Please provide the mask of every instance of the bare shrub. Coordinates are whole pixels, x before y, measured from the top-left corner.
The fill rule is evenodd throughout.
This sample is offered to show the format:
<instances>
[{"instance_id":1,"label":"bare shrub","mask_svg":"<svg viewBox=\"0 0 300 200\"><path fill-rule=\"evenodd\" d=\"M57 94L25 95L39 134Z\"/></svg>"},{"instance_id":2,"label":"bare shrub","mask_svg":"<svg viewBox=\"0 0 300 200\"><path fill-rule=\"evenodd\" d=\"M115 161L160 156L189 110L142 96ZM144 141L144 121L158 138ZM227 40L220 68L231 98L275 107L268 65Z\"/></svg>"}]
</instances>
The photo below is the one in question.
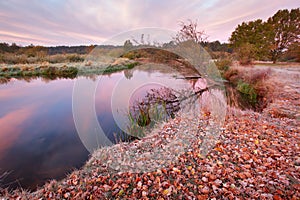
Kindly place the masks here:
<instances>
[{"instance_id":1,"label":"bare shrub","mask_svg":"<svg viewBox=\"0 0 300 200\"><path fill-rule=\"evenodd\" d=\"M57 55L53 55L49 56L48 61L51 63L63 63L66 59L66 57L64 55L60 54L55 54Z\"/></svg>"},{"instance_id":2,"label":"bare shrub","mask_svg":"<svg viewBox=\"0 0 300 200\"><path fill-rule=\"evenodd\" d=\"M31 64L40 62L40 61L39 57L27 57L26 59L26 63L27 63Z\"/></svg>"},{"instance_id":3,"label":"bare shrub","mask_svg":"<svg viewBox=\"0 0 300 200\"><path fill-rule=\"evenodd\" d=\"M223 75L225 79L233 83L235 83L240 79L239 72L238 70L233 68L229 68L224 74L225 75Z\"/></svg>"},{"instance_id":4,"label":"bare shrub","mask_svg":"<svg viewBox=\"0 0 300 200\"><path fill-rule=\"evenodd\" d=\"M271 68L266 68L268 69L259 69L261 70L254 71L250 73L247 76L243 75L246 77L244 78L246 82L253 84L258 84L256 83L262 82L267 79L271 72Z\"/></svg>"},{"instance_id":5,"label":"bare shrub","mask_svg":"<svg viewBox=\"0 0 300 200\"><path fill-rule=\"evenodd\" d=\"M71 54L67 56L68 61L71 62L83 62L85 58L81 55L75 54Z\"/></svg>"}]
</instances>

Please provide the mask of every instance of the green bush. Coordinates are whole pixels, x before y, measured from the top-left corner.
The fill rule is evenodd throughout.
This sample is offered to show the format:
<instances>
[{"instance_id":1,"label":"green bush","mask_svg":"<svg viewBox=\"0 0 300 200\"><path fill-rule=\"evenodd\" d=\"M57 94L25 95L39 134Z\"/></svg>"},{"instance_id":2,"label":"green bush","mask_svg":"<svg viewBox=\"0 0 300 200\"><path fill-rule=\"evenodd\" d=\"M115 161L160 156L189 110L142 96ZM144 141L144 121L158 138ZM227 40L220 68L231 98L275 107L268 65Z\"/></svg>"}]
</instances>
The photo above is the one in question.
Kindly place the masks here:
<instances>
[{"instance_id":1,"label":"green bush","mask_svg":"<svg viewBox=\"0 0 300 200\"><path fill-rule=\"evenodd\" d=\"M127 64L126 65L128 69L132 69L133 68L139 64L138 62L136 62Z\"/></svg>"},{"instance_id":2,"label":"green bush","mask_svg":"<svg viewBox=\"0 0 300 200\"><path fill-rule=\"evenodd\" d=\"M22 70L18 67L12 67L8 69L10 70L8 71L13 72L17 72Z\"/></svg>"},{"instance_id":3,"label":"green bush","mask_svg":"<svg viewBox=\"0 0 300 200\"><path fill-rule=\"evenodd\" d=\"M256 102L257 100L257 94L255 90L252 85L249 84L242 81L239 81L237 86L237 90L248 97L249 98L251 102Z\"/></svg>"},{"instance_id":4,"label":"green bush","mask_svg":"<svg viewBox=\"0 0 300 200\"><path fill-rule=\"evenodd\" d=\"M66 68L60 68L60 73L57 75L62 75L64 77L76 77L77 73L78 73L78 69L75 67L68 67Z\"/></svg>"},{"instance_id":5,"label":"green bush","mask_svg":"<svg viewBox=\"0 0 300 200\"><path fill-rule=\"evenodd\" d=\"M138 62L134 62L134 63L125 64L121 65L111 65L104 69L103 74L108 74L119 71L127 69L131 69L138 65L139 64Z\"/></svg>"}]
</instances>

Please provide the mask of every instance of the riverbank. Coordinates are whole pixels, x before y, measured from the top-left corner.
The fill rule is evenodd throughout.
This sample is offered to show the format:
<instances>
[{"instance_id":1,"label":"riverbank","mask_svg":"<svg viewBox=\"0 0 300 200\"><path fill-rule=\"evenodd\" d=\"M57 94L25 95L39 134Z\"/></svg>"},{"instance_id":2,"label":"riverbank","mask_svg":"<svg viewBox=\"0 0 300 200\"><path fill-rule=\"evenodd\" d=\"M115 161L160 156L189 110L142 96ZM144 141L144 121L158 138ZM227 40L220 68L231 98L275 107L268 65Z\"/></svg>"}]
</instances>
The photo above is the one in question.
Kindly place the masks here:
<instances>
[{"instance_id":1,"label":"riverbank","mask_svg":"<svg viewBox=\"0 0 300 200\"><path fill-rule=\"evenodd\" d=\"M148 199L182 199L186 198L205 199L209 198L226 199L242 198L263 199L300 199L300 177L299 173L300 161L299 153L300 127L298 112L287 115L278 114L286 111L299 111L299 86L300 68L294 68L276 69L272 67L268 81L274 89L269 103L262 113L250 111L242 111L232 108L227 108L226 119L222 132L216 144L205 157L201 153L201 145L203 141L204 128L205 114L197 121L180 116L157 128L156 134L130 144L124 143L95 151L91 158L83 168L72 173L66 178L60 181L52 181L35 192L15 191L9 194L2 191L3 199L38 199L42 198L57 199ZM167 151L159 157L154 157L148 153L163 148ZM185 144L172 143L173 139L179 136L185 137ZM243 69L244 70L260 70L261 65ZM121 158L133 158L139 161L134 163ZM157 167L152 163L160 163L159 160L164 161L162 167ZM200 125L198 130L191 129L192 125Z\"/></svg>"},{"instance_id":2,"label":"riverbank","mask_svg":"<svg viewBox=\"0 0 300 200\"><path fill-rule=\"evenodd\" d=\"M300 112L299 114L300 106L300 68L300 64L294 63L273 64L270 66L265 63L260 63L250 67L236 66L233 68L248 76L252 77L252 79L257 79L257 76L261 80L257 86L258 92L261 93L262 99L263 108L262 112L267 115L271 117L280 118L288 118L293 119L300 120Z\"/></svg>"},{"instance_id":3,"label":"riverbank","mask_svg":"<svg viewBox=\"0 0 300 200\"><path fill-rule=\"evenodd\" d=\"M95 62L87 61L83 62L65 63L51 63L47 62L32 64L14 64L16 65L2 64L0 66L0 82L7 82L13 78L24 78L43 77L52 79L57 78L74 78L77 76L86 76L98 74L106 74L115 72L127 69L131 69L140 63L124 58L119 58L117 59L111 60L108 62Z\"/></svg>"},{"instance_id":4,"label":"riverbank","mask_svg":"<svg viewBox=\"0 0 300 200\"><path fill-rule=\"evenodd\" d=\"M62 181L52 181L34 193L22 192L6 195L7 198L15 198L19 197L33 199L45 198L56 199L68 198L83 199L109 199L124 198L133 199L162 198L166 199L195 198L201 199L212 198L226 198L230 199L235 197L265 199L296 199L300 197L299 178L299 172L300 158L298 154L299 150L299 126L294 126L294 120L285 118L271 118L265 115L248 111L244 112L229 108L225 127L219 141L206 157L202 157L199 151L200 139L195 140L188 151L178 157L178 162L171 163L167 166L151 172L124 172L115 169L109 168L107 163L116 161L106 158L105 164L97 155L105 155L103 150L94 153L91 160L80 170L74 172ZM168 133L172 130L177 130L180 119L175 119L163 128L162 132ZM107 155L114 155L115 150L120 153L122 144L106 149ZM155 143L152 145L160 145ZM136 153L144 153L140 151Z\"/></svg>"}]
</instances>

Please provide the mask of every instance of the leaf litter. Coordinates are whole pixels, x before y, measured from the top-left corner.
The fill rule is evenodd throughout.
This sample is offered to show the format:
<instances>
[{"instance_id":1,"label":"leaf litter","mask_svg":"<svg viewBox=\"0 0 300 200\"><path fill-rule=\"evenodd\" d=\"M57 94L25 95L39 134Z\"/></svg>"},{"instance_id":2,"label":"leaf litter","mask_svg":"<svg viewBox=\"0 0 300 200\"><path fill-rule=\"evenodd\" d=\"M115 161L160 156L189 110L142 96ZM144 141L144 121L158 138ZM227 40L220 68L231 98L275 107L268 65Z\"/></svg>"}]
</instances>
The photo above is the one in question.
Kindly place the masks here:
<instances>
[{"instance_id":1,"label":"leaf litter","mask_svg":"<svg viewBox=\"0 0 300 200\"><path fill-rule=\"evenodd\" d=\"M296 111L294 115L278 115L273 111L280 110L283 100L290 102L288 95L278 95L278 101L274 101L262 114L251 111L243 111L232 108L228 108L224 127L220 128L221 134L213 138L218 141L209 141L203 146L206 136L207 116L203 115L200 120L186 118L186 116L179 116L160 127L155 133L140 140L129 143L121 143L117 145L100 149L93 154L91 158L81 170L75 171L60 181L53 180L34 192L29 192L22 190L9 191L3 189L0 193L0 199L273 199L277 200L284 199L300 199L300 138L299 105L295 99L299 99L299 90L294 90L293 97L293 105L289 105L291 110ZM205 151L204 146L210 146Z\"/></svg>"}]
</instances>

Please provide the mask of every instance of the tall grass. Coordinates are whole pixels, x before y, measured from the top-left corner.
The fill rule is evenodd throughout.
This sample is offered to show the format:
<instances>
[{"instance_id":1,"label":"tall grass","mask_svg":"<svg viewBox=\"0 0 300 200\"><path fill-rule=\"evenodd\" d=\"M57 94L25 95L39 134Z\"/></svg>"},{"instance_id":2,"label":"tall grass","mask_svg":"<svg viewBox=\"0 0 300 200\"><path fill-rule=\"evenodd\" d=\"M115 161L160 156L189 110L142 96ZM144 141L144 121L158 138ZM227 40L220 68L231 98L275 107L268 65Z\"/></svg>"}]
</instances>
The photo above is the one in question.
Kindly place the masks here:
<instances>
[{"instance_id":1,"label":"tall grass","mask_svg":"<svg viewBox=\"0 0 300 200\"><path fill-rule=\"evenodd\" d=\"M133 102L129 109L127 115L129 123L127 127L127 131L132 135L136 137L141 138L147 134L159 123L166 121L170 118L174 118L176 112L180 109L178 104L176 100L178 100L177 96L175 95L173 90L169 88L163 87L162 88L154 89L149 90L146 95L142 100Z\"/></svg>"},{"instance_id":2,"label":"tall grass","mask_svg":"<svg viewBox=\"0 0 300 200\"><path fill-rule=\"evenodd\" d=\"M2 188L2 184L4 180L9 174L9 172L5 172L2 174L0 174L0 190L3 189L5 188Z\"/></svg>"},{"instance_id":3,"label":"tall grass","mask_svg":"<svg viewBox=\"0 0 300 200\"><path fill-rule=\"evenodd\" d=\"M146 108L140 106L139 105L137 109L132 109L128 114L128 119L129 123L127 127L127 132L131 135L135 137L141 138L151 131L151 129L155 127L155 125L161 122L166 121L169 117L167 114L166 107L166 103L164 102L159 102L161 103L156 103L153 105L148 104Z\"/></svg>"}]
</instances>

